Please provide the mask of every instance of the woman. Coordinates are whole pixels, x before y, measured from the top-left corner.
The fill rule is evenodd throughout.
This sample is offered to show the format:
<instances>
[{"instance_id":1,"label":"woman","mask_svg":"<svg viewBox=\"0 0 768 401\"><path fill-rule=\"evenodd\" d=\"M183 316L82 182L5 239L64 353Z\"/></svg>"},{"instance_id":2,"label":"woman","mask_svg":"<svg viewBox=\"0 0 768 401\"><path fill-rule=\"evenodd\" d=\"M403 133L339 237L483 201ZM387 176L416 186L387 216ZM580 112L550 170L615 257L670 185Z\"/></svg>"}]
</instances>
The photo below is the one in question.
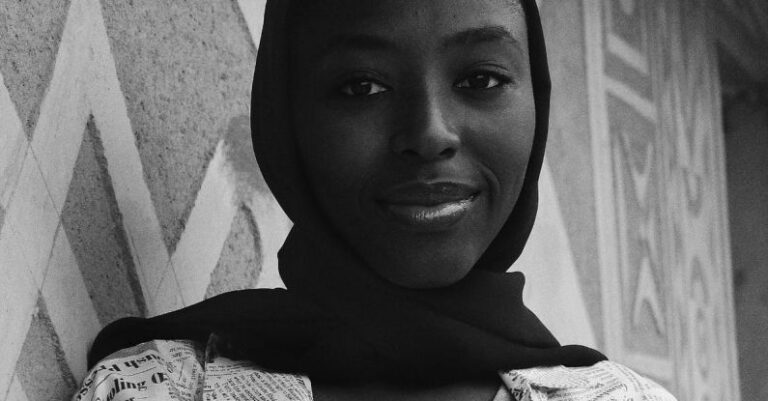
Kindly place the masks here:
<instances>
[{"instance_id":1,"label":"woman","mask_svg":"<svg viewBox=\"0 0 768 401\"><path fill-rule=\"evenodd\" d=\"M545 148L549 101L549 79L539 15L533 0L325 0L269 1L254 80L252 125L254 145L265 180L295 225L280 252L280 273L289 290L254 290L226 294L154 319L123 319L105 328L95 341L88 361L91 367L112 352L153 339L189 339L205 342L213 333L228 356L252 360L265 370L307 374L317 399L607 399L673 399L665 390L585 347L561 345L522 302L523 275L505 272L520 254L531 229L537 208L537 182Z\"/></svg>"}]
</instances>

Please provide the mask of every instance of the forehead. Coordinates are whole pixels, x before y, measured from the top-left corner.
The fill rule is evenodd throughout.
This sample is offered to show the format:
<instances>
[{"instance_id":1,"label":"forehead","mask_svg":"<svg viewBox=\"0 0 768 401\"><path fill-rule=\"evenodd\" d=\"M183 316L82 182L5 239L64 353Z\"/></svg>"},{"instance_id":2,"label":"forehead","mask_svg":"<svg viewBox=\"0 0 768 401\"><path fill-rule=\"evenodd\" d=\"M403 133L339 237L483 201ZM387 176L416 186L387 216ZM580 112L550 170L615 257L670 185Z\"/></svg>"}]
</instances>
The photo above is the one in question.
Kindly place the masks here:
<instances>
[{"instance_id":1,"label":"forehead","mask_svg":"<svg viewBox=\"0 0 768 401\"><path fill-rule=\"evenodd\" d=\"M300 36L299 46L322 46L322 42L341 35L371 35L388 38L403 44L422 44L438 41L454 33L484 27L503 27L516 40L522 45L527 44L527 37L525 16L519 0L294 0L291 24L291 31Z\"/></svg>"}]
</instances>

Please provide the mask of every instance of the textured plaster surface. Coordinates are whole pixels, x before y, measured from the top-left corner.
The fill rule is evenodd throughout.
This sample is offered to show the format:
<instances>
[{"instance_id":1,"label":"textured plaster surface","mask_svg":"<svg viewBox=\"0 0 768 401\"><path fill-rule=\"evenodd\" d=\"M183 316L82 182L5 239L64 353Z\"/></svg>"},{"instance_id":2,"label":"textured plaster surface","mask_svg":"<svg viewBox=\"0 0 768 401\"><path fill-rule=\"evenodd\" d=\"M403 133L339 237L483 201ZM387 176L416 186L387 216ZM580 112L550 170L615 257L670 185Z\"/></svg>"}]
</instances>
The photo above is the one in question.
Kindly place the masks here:
<instances>
[{"instance_id":1,"label":"textured plaster surface","mask_svg":"<svg viewBox=\"0 0 768 401\"><path fill-rule=\"evenodd\" d=\"M16 366L16 374L28 399L37 401L50 400L66 400L70 398L76 389L75 379L68 367L64 354L60 346L59 339L50 320L44 301L40 298L22 349L21 354Z\"/></svg>"},{"instance_id":2,"label":"textured plaster surface","mask_svg":"<svg viewBox=\"0 0 768 401\"><path fill-rule=\"evenodd\" d=\"M585 97L587 91L583 18L581 2L544 2L541 11L548 49L552 86L549 138L547 146L547 153L562 215L566 226L579 279L598 344L602 344L602 312L599 263L598 259L596 218L592 164L592 156L588 103Z\"/></svg>"},{"instance_id":3,"label":"textured plaster surface","mask_svg":"<svg viewBox=\"0 0 768 401\"><path fill-rule=\"evenodd\" d=\"M237 197L239 201L245 201L252 196L253 191L261 193L269 193L270 191L260 172L258 164L254 153L253 144L251 139L250 120L249 116L244 114L231 119L225 135L224 140L227 162L231 168L235 175L238 190Z\"/></svg>"},{"instance_id":4,"label":"textured plaster surface","mask_svg":"<svg viewBox=\"0 0 768 401\"><path fill-rule=\"evenodd\" d=\"M223 247L219 261L211 276L211 280L206 292L206 298L230 291L256 288L261 268L261 258L259 234L251 212L246 207L241 207L233 220L231 231Z\"/></svg>"},{"instance_id":5,"label":"textured plaster surface","mask_svg":"<svg viewBox=\"0 0 768 401\"><path fill-rule=\"evenodd\" d=\"M164 242L171 253L175 249L201 184L206 166L214 151L217 142L226 131L232 117L249 113L251 80L255 61L255 50L244 22L235 2L222 0L198 0L183 2L168 0L105 0L101 3L119 78L144 168L144 173L162 228Z\"/></svg>"},{"instance_id":6,"label":"textured plaster surface","mask_svg":"<svg viewBox=\"0 0 768 401\"><path fill-rule=\"evenodd\" d=\"M92 119L87 125L62 213L62 222L100 321L103 325L123 316L142 316L146 314L146 309L133 262L129 252L123 227L121 214L117 207L111 179L107 171L107 161L104 157L99 133Z\"/></svg>"},{"instance_id":7,"label":"textured plaster surface","mask_svg":"<svg viewBox=\"0 0 768 401\"><path fill-rule=\"evenodd\" d=\"M54 62L66 17L69 0L26 0L22 1L0 1L0 68L11 98L16 107L28 138L31 138L39 113L40 105L49 83L54 66Z\"/></svg>"}]
</instances>

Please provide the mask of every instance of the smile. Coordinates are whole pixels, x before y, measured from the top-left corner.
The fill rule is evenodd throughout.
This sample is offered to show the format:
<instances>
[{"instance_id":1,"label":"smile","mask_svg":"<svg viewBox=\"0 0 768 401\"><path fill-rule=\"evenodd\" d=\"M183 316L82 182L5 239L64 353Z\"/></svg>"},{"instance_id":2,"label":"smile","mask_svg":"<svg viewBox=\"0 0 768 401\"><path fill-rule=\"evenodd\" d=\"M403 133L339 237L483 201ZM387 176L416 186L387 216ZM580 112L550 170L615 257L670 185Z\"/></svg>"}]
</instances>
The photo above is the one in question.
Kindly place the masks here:
<instances>
[{"instance_id":1,"label":"smile","mask_svg":"<svg viewBox=\"0 0 768 401\"><path fill-rule=\"evenodd\" d=\"M479 191L471 186L453 183L422 184L418 183L394 188L378 202L388 219L413 230L424 232L444 231L458 223L469 211L476 200Z\"/></svg>"}]
</instances>

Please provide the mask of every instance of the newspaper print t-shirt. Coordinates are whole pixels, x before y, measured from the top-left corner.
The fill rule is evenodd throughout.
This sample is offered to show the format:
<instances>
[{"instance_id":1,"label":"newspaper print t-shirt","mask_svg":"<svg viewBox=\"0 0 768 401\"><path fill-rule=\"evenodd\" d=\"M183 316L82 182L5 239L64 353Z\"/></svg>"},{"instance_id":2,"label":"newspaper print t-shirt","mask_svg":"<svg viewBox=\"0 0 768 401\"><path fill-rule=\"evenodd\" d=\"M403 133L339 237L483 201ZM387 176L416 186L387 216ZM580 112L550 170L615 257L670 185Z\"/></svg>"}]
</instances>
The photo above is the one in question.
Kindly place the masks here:
<instances>
[{"instance_id":1,"label":"newspaper print t-shirt","mask_svg":"<svg viewBox=\"0 0 768 401\"><path fill-rule=\"evenodd\" d=\"M72 401L204 401L263 401L312 400L311 384L307 377L299 375L273 373L265 371L247 361L232 361L225 358L211 355L202 344L184 340L174 341L154 340L117 352L104 359L88 373L79 391L73 396Z\"/></svg>"},{"instance_id":2,"label":"newspaper print t-shirt","mask_svg":"<svg viewBox=\"0 0 768 401\"><path fill-rule=\"evenodd\" d=\"M310 379L303 375L268 372L248 361L233 361L217 355L213 347L189 341L153 340L115 353L104 359L88 373L79 390L73 397L73 401L273 401L309 401L313 399ZM493 401L564 401L575 400L614 401L676 401L673 396L656 383L617 363L604 361L588 367L569 368L561 366L525 369L500 372L501 385Z\"/></svg>"},{"instance_id":3,"label":"newspaper print t-shirt","mask_svg":"<svg viewBox=\"0 0 768 401\"><path fill-rule=\"evenodd\" d=\"M665 401L674 401L675 397L657 383L636 373L625 366L609 361L602 361L592 366L571 368L562 366L535 368L508 371L500 374L505 387L510 396L507 400L522 401L543 401L547 400L564 401L570 400ZM496 401L504 400L497 397Z\"/></svg>"}]
</instances>

